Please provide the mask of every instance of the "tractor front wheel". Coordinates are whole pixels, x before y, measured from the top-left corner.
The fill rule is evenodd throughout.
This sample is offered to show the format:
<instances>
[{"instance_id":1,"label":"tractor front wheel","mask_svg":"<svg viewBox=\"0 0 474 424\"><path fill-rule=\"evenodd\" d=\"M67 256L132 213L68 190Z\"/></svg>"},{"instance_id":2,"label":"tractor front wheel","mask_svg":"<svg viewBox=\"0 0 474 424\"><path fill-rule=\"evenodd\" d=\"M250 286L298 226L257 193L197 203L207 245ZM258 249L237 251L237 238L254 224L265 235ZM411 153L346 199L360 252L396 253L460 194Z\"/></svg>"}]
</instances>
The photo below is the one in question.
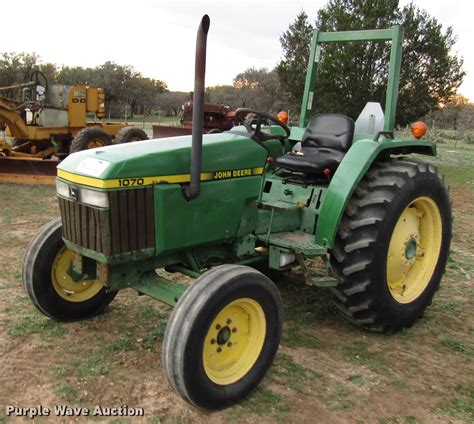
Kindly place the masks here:
<instances>
[{"instance_id":1,"label":"tractor front wheel","mask_svg":"<svg viewBox=\"0 0 474 424\"><path fill-rule=\"evenodd\" d=\"M196 280L181 297L174 310L168 323L164 337L162 362L169 382L179 395L196 406L206 409L221 409L237 402L249 394L260 382L270 367L279 345L282 327L282 306L279 293L275 285L264 275L249 267L234 265L224 265L212 269Z\"/></svg>"},{"instance_id":2,"label":"tractor front wheel","mask_svg":"<svg viewBox=\"0 0 474 424\"><path fill-rule=\"evenodd\" d=\"M62 221L58 218L45 225L29 244L23 260L22 275L24 287L30 299L40 312L58 321L72 321L79 320L96 315L102 311L114 298L117 292L108 292L104 286L98 281L93 279L87 279L79 281L73 281L68 272L71 263L72 253L65 245L62 239Z\"/></svg>"},{"instance_id":3,"label":"tractor front wheel","mask_svg":"<svg viewBox=\"0 0 474 424\"><path fill-rule=\"evenodd\" d=\"M399 158L374 164L354 193L345 211L331 254L331 265L340 282L338 286L332 289L335 303L344 316L355 324L371 330L391 332L409 327L420 317L431 303L433 296L438 288L448 258L452 227L451 204L447 187L442 176L433 165L407 158Z\"/></svg>"}]
</instances>

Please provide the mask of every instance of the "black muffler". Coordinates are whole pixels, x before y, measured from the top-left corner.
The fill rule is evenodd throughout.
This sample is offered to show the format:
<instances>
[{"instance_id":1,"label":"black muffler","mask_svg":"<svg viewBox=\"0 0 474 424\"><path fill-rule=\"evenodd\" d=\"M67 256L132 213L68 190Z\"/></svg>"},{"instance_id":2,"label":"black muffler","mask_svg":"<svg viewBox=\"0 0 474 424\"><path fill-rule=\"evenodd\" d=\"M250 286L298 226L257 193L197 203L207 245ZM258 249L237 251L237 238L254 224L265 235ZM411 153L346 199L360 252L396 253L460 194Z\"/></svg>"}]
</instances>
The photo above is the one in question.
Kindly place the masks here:
<instances>
[{"instance_id":1,"label":"black muffler","mask_svg":"<svg viewBox=\"0 0 474 424\"><path fill-rule=\"evenodd\" d=\"M202 146L204 115L205 74L206 60L207 35L210 25L210 19L208 15L204 15L198 28L196 44L195 67L195 74L193 103L192 126L191 172L191 177L190 184L184 188L184 193L187 200L191 200L195 198L200 194L201 186Z\"/></svg>"}]
</instances>

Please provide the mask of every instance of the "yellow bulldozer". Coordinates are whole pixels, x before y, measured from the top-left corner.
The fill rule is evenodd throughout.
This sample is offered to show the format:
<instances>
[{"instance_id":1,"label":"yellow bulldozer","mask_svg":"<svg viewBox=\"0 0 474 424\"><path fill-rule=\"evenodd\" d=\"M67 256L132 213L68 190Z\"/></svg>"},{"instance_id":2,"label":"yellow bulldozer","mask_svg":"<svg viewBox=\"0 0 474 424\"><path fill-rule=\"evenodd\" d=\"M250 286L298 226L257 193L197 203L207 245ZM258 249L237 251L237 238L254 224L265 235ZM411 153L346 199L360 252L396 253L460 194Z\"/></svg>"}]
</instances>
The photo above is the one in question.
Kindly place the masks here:
<instances>
[{"instance_id":1,"label":"yellow bulldozer","mask_svg":"<svg viewBox=\"0 0 474 424\"><path fill-rule=\"evenodd\" d=\"M107 145L147 139L147 135L143 130L120 123L110 123L103 120L105 116L105 94L102 88L79 85L49 85L43 72L36 70L27 78L27 82L0 88L0 172L0 181L7 182L51 184L55 180L57 163L70 153L86 149L99 147Z\"/></svg>"}]
</instances>

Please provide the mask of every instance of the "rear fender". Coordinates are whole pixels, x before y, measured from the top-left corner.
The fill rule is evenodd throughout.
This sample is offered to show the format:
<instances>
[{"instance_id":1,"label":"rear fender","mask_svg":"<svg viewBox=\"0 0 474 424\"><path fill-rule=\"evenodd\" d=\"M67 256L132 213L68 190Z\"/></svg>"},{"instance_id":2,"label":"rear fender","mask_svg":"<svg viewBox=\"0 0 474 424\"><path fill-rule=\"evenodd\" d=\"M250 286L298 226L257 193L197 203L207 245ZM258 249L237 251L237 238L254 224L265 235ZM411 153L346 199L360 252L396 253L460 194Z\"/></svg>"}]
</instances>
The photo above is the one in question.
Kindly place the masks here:
<instances>
[{"instance_id":1,"label":"rear fender","mask_svg":"<svg viewBox=\"0 0 474 424\"><path fill-rule=\"evenodd\" d=\"M374 141L369 139L365 139L355 142L345 156L331 179L320 213L316 228L315 239L316 244L331 249L333 245L344 211L355 189L374 161L385 156L415 153L431 156L436 156L436 145L430 141L410 139L385 139L381 142Z\"/></svg>"}]
</instances>

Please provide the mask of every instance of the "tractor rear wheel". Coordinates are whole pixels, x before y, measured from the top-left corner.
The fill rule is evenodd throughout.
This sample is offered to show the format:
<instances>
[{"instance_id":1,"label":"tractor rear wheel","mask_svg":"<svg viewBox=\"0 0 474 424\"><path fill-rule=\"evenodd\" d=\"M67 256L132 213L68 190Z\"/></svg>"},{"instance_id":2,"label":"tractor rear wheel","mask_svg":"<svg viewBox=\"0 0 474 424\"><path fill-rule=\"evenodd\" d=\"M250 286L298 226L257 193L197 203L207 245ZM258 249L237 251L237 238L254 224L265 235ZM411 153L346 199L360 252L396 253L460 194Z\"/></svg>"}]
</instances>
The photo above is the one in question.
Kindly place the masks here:
<instances>
[{"instance_id":1,"label":"tractor rear wheel","mask_svg":"<svg viewBox=\"0 0 474 424\"><path fill-rule=\"evenodd\" d=\"M95 148L111 145L112 142L108 134L102 129L98 127L90 126L92 127L87 127L78 132L71 143L70 148L70 153L74 153L80 151Z\"/></svg>"},{"instance_id":2,"label":"tractor rear wheel","mask_svg":"<svg viewBox=\"0 0 474 424\"><path fill-rule=\"evenodd\" d=\"M237 402L249 394L260 382L270 367L279 345L282 327L282 308L281 299L277 288L268 278L254 269L245 266L231 265L223 265L210 270L197 279L186 291L177 304L168 323L164 337L162 360L169 383L181 397L196 406L207 409L221 409Z\"/></svg>"},{"instance_id":3,"label":"tractor rear wheel","mask_svg":"<svg viewBox=\"0 0 474 424\"><path fill-rule=\"evenodd\" d=\"M22 275L24 287L30 299L39 311L53 319L60 321L72 321L79 320L96 315L104 310L107 305L115 298L117 292L108 292L100 282L92 279L74 282L67 272L72 258L72 251L67 248L62 239L62 226L60 218L50 222L43 227L30 243L27 249L23 260Z\"/></svg>"},{"instance_id":4,"label":"tractor rear wheel","mask_svg":"<svg viewBox=\"0 0 474 424\"><path fill-rule=\"evenodd\" d=\"M148 136L142 129L134 127L125 127L120 129L115 136L114 140L114 144L119 144L131 142L144 140L148 140Z\"/></svg>"},{"instance_id":5,"label":"tractor rear wheel","mask_svg":"<svg viewBox=\"0 0 474 424\"><path fill-rule=\"evenodd\" d=\"M331 254L331 265L340 282L332 291L336 305L345 317L355 324L370 330L391 332L412 326L430 304L439 286L449 253L452 221L449 193L443 177L433 165L412 159L399 158L383 162L378 162L371 168L355 191L345 211Z\"/></svg>"}]
</instances>

